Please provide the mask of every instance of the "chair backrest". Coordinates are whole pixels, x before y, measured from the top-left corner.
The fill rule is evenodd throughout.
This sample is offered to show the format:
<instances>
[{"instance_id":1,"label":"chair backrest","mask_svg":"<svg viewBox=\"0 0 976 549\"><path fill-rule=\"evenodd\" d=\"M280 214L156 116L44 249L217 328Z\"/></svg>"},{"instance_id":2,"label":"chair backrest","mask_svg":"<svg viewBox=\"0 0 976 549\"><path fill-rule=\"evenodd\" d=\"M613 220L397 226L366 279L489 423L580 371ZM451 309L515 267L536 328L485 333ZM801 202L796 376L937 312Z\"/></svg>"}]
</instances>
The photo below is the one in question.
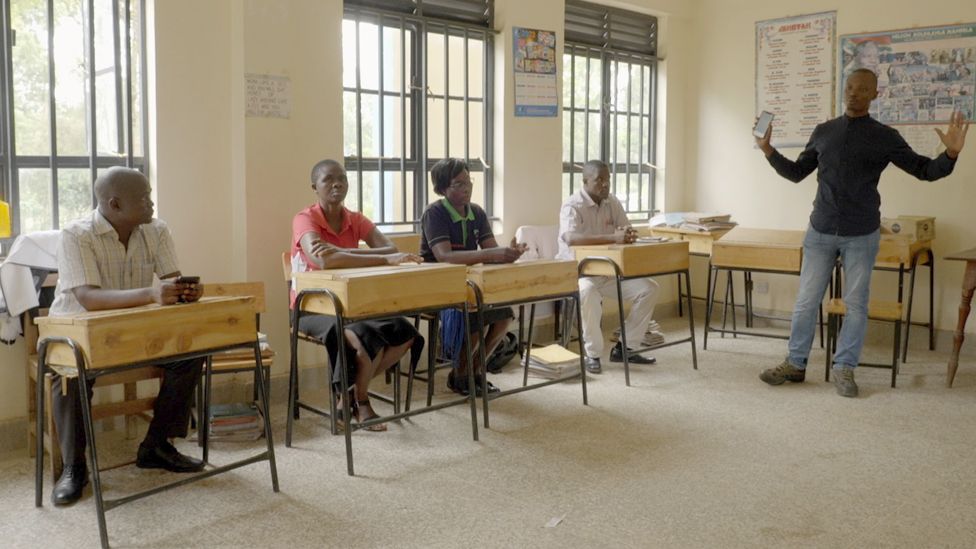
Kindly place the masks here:
<instances>
[{"instance_id":1,"label":"chair backrest","mask_svg":"<svg viewBox=\"0 0 976 549\"><path fill-rule=\"evenodd\" d=\"M419 254L421 246L421 235L417 233L406 233L404 234L395 234L387 235L389 239L396 247L400 252L407 253Z\"/></svg>"},{"instance_id":2,"label":"chair backrest","mask_svg":"<svg viewBox=\"0 0 976 549\"><path fill-rule=\"evenodd\" d=\"M285 282L290 284L292 277L292 269L291 260L289 252L283 252L281 256L283 275Z\"/></svg>"},{"instance_id":3,"label":"chair backrest","mask_svg":"<svg viewBox=\"0 0 976 549\"><path fill-rule=\"evenodd\" d=\"M536 259L554 259L558 251L558 231L559 229L557 225L528 225L518 227L515 234L516 242L528 244L528 249L521 259L525 260Z\"/></svg>"},{"instance_id":4,"label":"chair backrest","mask_svg":"<svg viewBox=\"0 0 976 549\"><path fill-rule=\"evenodd\" d=\"M203 297L228 296L253 296L255 300L255 307L258 314L266 312L265 286L263 282L213 283L204 282L203 287Z\"/></svg>"}]
</instances>

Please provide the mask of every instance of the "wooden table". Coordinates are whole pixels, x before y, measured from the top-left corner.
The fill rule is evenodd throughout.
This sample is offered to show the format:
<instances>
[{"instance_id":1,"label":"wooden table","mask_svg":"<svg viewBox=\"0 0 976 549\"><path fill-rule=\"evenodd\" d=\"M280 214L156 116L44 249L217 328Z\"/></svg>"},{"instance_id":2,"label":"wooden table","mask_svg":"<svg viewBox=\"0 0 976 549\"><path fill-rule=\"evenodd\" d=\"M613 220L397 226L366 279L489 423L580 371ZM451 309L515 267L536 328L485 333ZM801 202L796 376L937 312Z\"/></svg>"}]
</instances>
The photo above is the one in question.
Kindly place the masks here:
<instances>
[{"instance_id":1,"label":"wooden table","mask_svg":"<svg viewBox=\"0 0 976 549\"><path fill-rule=\"evenodd\" d=\"M687 306L691 312L691 286L689 272L689 242L685 241L619 245L618 244L573 246L578 265L579 276L610 276L615 280L621 333L621 344L624 349L623 358L626 386L630 385L629 365L627 349L624 310L621 283L627 279L672 275L684 275L686 284ZM693 368L697 370L697 352L696 348L693 315L689 314L689 337L638 350L638 352L685 343L691 343L693 361Z\"/></svg>"},{"instance_id":2,"label":"wooden table","mask_svg":"<svg viewBox=\"0 0 976 549\"><path fill-rule=\"evenodd\" d=\"M278 492L278 484L269 414L268 397L261 369L261 351L257 337L255 301L253 297L211 297L192 303L167 306L151 305L126 309L89 312L66 316L38 317L39 345L37 379L41 381L49 370L69 375L77 375L82 399L82 413L91 465L92 480L102 546L108 546L105 512L123 504L178 486L260 461L269 460L273 489ZM103 499L88 388L98 376L168 362L202 356L237 347L251 347L255 358L255 379L259 382L267 449L261 454L142 492L113 500ZM43 474L43 437L39 436L36 460L36 506L42 506ZM37 433L43 433L44 400L43 383L37 383Z\"/></svg>"},{"instance_id":3,"label":"wooden table","mask_svg":"<svg viewBox=\"0 0 976 549\"><path fill-rule=\"evenodd\" d=\"M965 337L965 327L971 308L971 303L976 285L976 247L962 252L952 254L944 258L948 260L961 261L966 261L966 268L963 280L962 291L957 324L953 339L953 348L947 370L946 387L951 388L958 366L959 353Z\"/></svg>"},{"instance_id":4,"label":"wooden table","mask_svg":"<svg viewBox=\"0 0 976 549\"><path fill-rule=\"evenodd\" d=\"M313 271L293 274L297 293L291 324L291 358L286 446L291 447L294 420L301 408L326 417L334 418L337 410L330 390L330 410L325 411L298 400L298 329L300 317L310 313L336 317L338 334L344 333L345 323L412 315L449 308L461 308L466 314L469 309L465 266L433 263ZM470 402L473 440L478 440L475 395L473 389L468 396L420 409L401 412L395 407L394 414L356 423L347 420L344 431L348 475L354 475L351 435L352 430ZM347 376L345 345L338 345L336 366L340 369L341 394L347 394L349 383ZM428 376L433 374L435 353L428 349ZM342 398L344 418L352 418L348 398ZM469 387L474 387L473 369L469 369ZM465 338L465 349L471 359L470 348ZM333 434L337 425L332 421ZM408 395L413 389L408 384Z\"/></svg>"},{"instance_id":5,"label":"wooden table","mask_svg":"<svg viewBox=\"0 0 976 549\"><path fill-rule=\"evenodd\" d=\"M577 262L572 260L537 260L508 264L475 265L467 267L468 293L468 304L474 306L478 316L478 326L484 326L483 314L490 309L520 305L531 304L528 338L523 359L523 386L491 394L485 392L482 400L483 405L484 427L490 427L488 402L493 399L562 382L577 376L555 379L528 385L528 372L531 350L535 308L537 302L558 300L568 298L575 300L578 322L580 316ZM584 406L588 404L584 358L580 352L579 362L582 393ZM483 327L479 332L480 343L479 350L481 363L486 365L485 335ZM482 385L487 386L486 369L482 369Z\"/></svg>"},{"instance_id":6,"label":"wooden table","mask_svg":"<svg viewBox=\"0 0 976 549\"><path fill-rule=\"evenodd\" d=\"M754 332L741 332L736 328L734 294L732 296L732 330L727 330L723 318L723 327L719 329L711 327L711 317L719 270L727 270L730 276L727 281L727 296L732 284L731 271L744 271L746 290L745 296L746 326L751 327L753 318L751 289L753 272L799 275L802 262L802 248L805 231L791 230L758 229L735 227L713 244L710 269L714 271L708 291L708 301L703 348L707 349L708 334L712 331L722 333L741 334L784 339L783 335Z\"/></svg>"}]
</instances>

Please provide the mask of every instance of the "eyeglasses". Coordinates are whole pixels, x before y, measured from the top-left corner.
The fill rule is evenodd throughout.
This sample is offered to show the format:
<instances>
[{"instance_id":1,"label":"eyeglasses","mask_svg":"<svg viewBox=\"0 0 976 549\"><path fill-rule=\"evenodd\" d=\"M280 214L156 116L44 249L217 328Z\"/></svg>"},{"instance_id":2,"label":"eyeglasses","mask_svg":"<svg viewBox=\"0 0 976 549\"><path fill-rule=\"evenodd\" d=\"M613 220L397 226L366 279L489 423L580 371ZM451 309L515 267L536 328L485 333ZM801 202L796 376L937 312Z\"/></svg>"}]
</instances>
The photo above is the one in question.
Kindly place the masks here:
<instances>
[{"instance_id":1,"label":"eyeglasses","mask_svg":"<svg viewBox=\"0 0 976 549\"><path fill-rule=\"evenodd\" d=\"M474 185L468 177L464 179L455 179L449 184L449 188L454 189L461 189L470 188Z\"/></svg>"}]
</instances>

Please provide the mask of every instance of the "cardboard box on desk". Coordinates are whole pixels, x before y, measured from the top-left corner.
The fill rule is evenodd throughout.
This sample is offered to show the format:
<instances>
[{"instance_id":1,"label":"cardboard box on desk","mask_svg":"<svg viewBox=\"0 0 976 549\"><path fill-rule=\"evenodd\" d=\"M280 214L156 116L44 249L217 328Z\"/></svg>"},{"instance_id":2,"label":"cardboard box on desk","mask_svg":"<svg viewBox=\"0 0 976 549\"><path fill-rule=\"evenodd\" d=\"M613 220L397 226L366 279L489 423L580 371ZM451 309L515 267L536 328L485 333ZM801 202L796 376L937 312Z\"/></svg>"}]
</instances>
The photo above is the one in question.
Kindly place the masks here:
<instances>
[{"instance_id":1,"label":"cardboard box on desk","mask_svg":"<svg viewBox=\"0 0 976 549\"><path fill-rule=\"evenodd\" d=\"M882 234L891 234L905 237L911 241L929 241L935 239L935 218L927 216L899 216L895 218L882 218L881 223L881 230Z\"/></svg>"}]
</instances>

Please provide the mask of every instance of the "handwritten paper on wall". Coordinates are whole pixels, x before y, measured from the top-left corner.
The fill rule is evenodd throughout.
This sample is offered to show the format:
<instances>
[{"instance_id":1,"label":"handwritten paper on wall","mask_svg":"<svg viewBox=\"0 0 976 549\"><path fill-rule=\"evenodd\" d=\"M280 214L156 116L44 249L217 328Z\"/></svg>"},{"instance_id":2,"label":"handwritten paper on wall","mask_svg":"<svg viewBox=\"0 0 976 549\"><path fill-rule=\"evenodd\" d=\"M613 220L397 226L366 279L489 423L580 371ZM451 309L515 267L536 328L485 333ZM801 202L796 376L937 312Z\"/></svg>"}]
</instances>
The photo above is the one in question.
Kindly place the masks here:
<instances>
[{"instance_id":1,"label":"handwritten paper on wall","mask_svg":"<svg viewBox=\"0 0 976 549\"><path fill-rule=\"evenodd\" d=\"M246 74L246 116L249 117L290 119L291 101L291 82L289 77L259 74Z\"/></svg>"}]
</instances>

